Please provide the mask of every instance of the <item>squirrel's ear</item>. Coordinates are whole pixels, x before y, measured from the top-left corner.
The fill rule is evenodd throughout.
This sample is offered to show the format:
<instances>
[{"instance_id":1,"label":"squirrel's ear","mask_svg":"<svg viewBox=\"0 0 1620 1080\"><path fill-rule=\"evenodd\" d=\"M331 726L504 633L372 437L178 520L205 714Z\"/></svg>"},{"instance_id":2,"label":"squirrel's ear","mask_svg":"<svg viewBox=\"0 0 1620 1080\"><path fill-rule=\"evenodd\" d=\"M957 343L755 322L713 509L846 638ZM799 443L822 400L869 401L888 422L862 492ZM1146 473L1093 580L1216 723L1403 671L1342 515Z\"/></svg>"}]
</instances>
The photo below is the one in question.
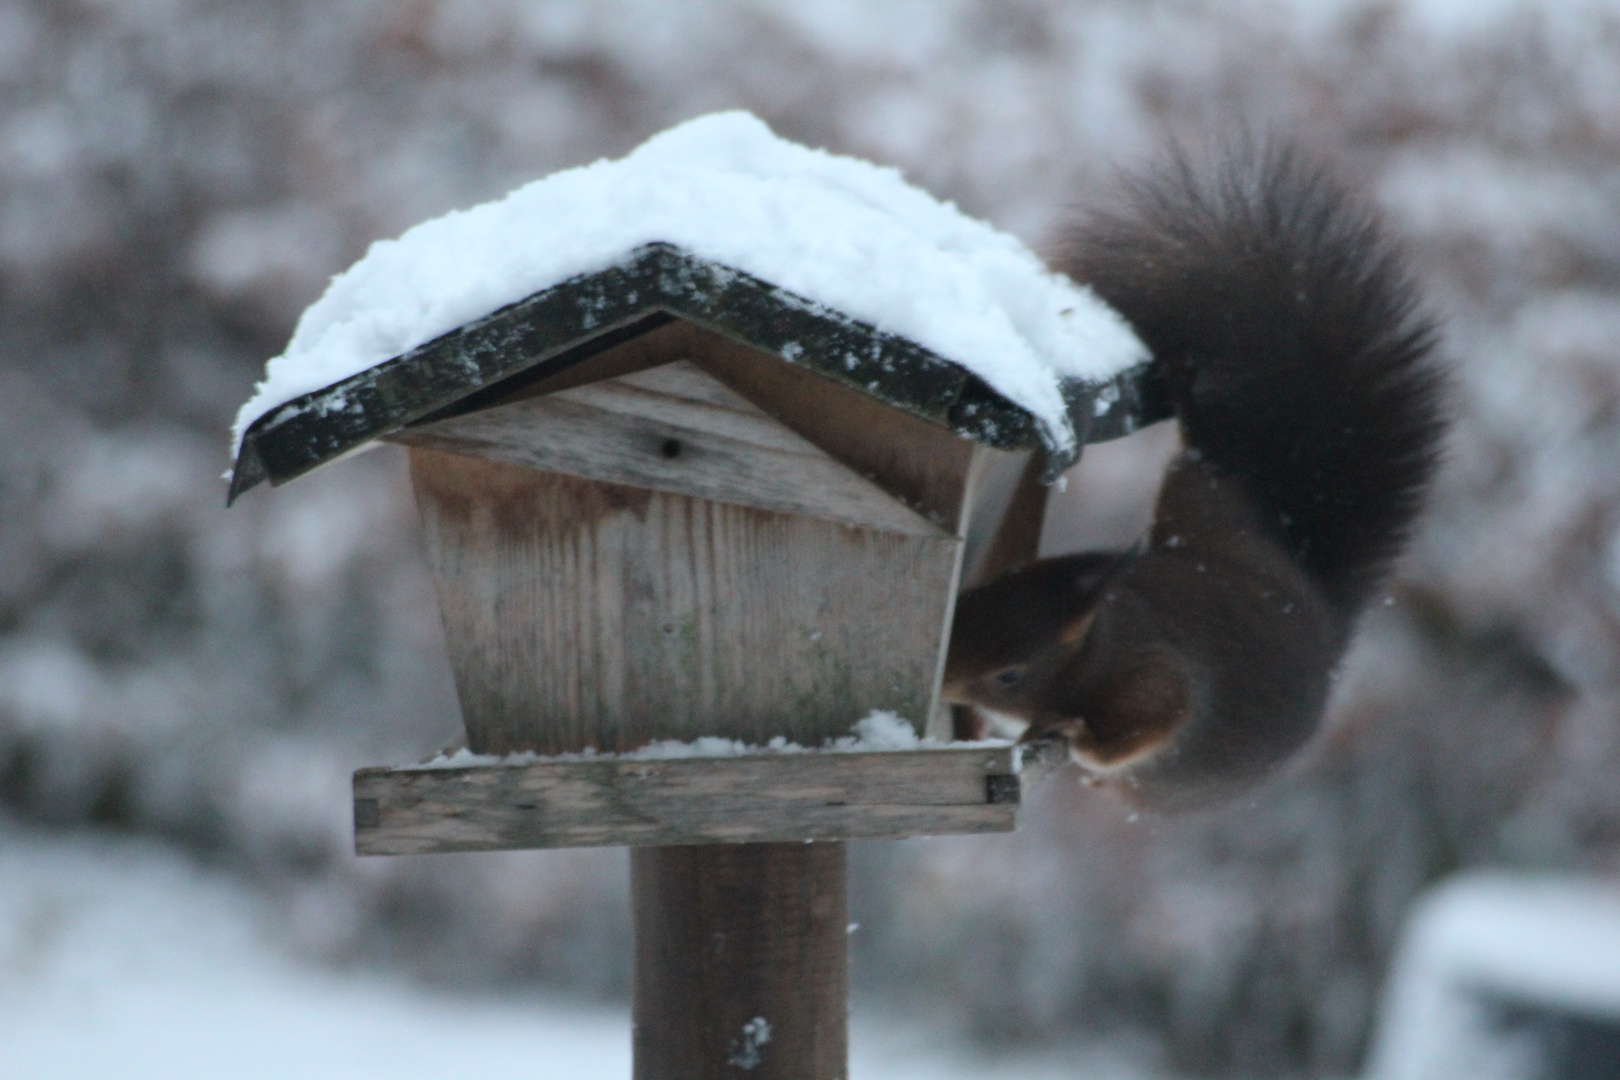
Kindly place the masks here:
<instances>
[{"instance_id":1,"label":"squirrel's ear","mask_svg":"<svg viewBox=\"0 0 1620 1080\"><path fill-rule=\"evenodd\" d=\"M1088 556L1083 563L1074 573L1071 584L1076 592L1088 596L1098 593L1109 583L1130 568L1144 552L1145 546L1139 543L1117 554Z\"/></svg>"},{"instance_id":2,"label":"squirrel's ear","mask_svg":"<svg viewBox=\"0 0 1620 1080\"><path fill-rule=\"evenodd\" d=\"M1077 617L1072 619L1064 625L1060 632L1059 637L1063 644L1070 646L1077 646L1084 641L1092 626L1097 612L1093 607L1087 609Z\"/></svg>"}]
</instances>

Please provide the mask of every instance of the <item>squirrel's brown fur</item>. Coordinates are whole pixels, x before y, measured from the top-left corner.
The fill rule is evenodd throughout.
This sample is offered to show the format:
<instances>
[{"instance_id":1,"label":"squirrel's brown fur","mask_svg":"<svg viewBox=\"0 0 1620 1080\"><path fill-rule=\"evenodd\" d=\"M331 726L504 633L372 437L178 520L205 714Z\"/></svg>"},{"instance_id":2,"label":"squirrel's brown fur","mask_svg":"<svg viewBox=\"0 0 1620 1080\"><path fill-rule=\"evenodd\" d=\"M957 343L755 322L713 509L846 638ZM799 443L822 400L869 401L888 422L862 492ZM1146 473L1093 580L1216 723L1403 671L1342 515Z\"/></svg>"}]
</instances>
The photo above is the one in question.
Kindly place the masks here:
<instances>
[{"instance_id":1,"label":"squirrel's brown fur","mask_svg":"<svg viewBox=\"0 0 1620 1080\"><path fill-rule=\"evenodd\" d=\"M1234 152L1205 174L1177 156L1168 168L1130 185L1126 211L1097 219L1074 234L1065 268L1125 315L1146 343L1175 406L1185 448L1170 465L1145 545L1134 551L1049 559L963 595L957 607L946 673L946 699L1027 720L1026 738L1065 736L1082 764L1119 779L1138 802L1172 809L1216 802L1260 781L1313 734L1358 613L1379 586L1410 529L1437 461L1443 427L1433 325L1418 313L1414 283L1368 210L1291 146Z\"/></svg>"}]
</instances>

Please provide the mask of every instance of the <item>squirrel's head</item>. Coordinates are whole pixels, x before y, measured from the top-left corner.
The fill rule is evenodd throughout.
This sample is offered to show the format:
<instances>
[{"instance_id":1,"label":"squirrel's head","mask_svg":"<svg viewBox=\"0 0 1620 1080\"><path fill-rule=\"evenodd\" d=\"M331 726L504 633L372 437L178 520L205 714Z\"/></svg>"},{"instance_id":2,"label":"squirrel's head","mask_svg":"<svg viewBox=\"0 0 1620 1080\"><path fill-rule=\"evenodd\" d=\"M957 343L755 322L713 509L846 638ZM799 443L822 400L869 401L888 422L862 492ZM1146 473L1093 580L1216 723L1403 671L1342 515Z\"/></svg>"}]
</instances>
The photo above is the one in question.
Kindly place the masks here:
<instances>
[{"instance_id":1,"label":"squirrel's head","mask_svg":"<svg viewBox=\"0 0 1620 1080\"><path fill-rule=\"evenodd\" d=\"M1066 738L1076 758L1093 773L1109 774L1130 768L1157 753L1187 721L1193 710L1195 687L1179 655L1158 645L1138 649L1127 636L1112 633L1114 588L1137 558L1131 553L1084 554L1046 561L964 594L957 607L941 696L949 703L981 709L1002 720L1026 725L1025 738Z\"/></svg>"},{"instance_id":2,"label":"squirrel's head","mask_svg":"<svg viewBox=\"0 0 1620 1080\"><path fill-rule=\"evenodd\" d=\"M965 593L957 602L941 694L949 703L982 707L1028 720L1060 675L1083 649L1101 597L1128 557L1115 554L1087 554L1048 560Z\"/></svg>"},{"instance_id":3,"label":"squirrel's head","mask_svg":"<svg viewBox=\"0 0 1620 1080\"><path fill-rule=\"evenodd\" d=\"M1302 618L1296 641L1271 642L1267 657L1277 677L1235 699L1215 689L1216 678L1166 638L1163 620L1126 574L1153 573L1154 560L1127 555L1082 555L1046 561L966 593L958 604L941 696L949 703L975 708L1003 732L1022 725L1024 740L1062 738L1076 761L1101 782L1141 806L1177 812L1225 802L1260 782L1308 737L1321 706L1332 643L1315 641L1318 619ZM1241 622L1232 626L1230 667L1248 671L1262 665L1246 655L1248 637Z\"/></svg>"}]
</instances>

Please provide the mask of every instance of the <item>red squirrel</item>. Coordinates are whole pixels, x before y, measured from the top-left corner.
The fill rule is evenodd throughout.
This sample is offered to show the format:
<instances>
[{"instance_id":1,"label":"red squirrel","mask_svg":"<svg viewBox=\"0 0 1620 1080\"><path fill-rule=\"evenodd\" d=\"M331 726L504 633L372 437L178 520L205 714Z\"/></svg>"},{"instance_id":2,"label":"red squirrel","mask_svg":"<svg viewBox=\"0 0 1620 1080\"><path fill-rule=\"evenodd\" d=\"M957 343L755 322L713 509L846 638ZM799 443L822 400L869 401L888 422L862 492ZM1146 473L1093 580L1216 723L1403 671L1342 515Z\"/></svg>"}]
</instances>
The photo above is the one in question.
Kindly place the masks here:
<instances>
[{"instance_id":1,"label":"red squirrel","mask_svg":"<svg viewBox=\"0 0 1620 1080\"><path fill-rule=\"evenodd\" d=\"M1090 553L1043 560L963 594L956 609L945 674L945 700L1025 721L1025 740L1062 737L1077 761L1141 805L1174 811L1224 802L1261 782L1313 735L1358 615L1378 591L1421 507L1443 439L1442 375L1432 355L1437 330L1420 311L1414 280L1370 211L1295 148L1282 144L1237 150L1203 171L1178 154L1167 167L1128 183L1122 208L1076 230L1061 267L1112 305L1138 330L1175 407L1183 448L1169 466L1146 540L1128 552Z\"/></svg>"}]
</instances>

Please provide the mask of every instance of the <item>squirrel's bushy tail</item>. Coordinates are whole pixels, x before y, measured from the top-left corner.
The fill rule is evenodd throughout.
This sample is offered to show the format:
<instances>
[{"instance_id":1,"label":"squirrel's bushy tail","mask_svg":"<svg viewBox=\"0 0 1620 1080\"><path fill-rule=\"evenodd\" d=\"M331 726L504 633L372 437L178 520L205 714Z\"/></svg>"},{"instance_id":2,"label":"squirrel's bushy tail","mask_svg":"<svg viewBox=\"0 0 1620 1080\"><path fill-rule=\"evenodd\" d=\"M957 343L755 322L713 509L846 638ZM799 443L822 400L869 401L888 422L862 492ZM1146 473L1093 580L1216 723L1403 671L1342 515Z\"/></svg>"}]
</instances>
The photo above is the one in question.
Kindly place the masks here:
<instances>
[{"instance_id":1,"label":"squirrel's bushy tail","mask_svg":"<svg viewBox=\"0 0 1620 1080\"><path fill-rule=\"evenodd\" d=\"M1414 287L1400 257L1368 210L1291 145L1229 150L1212 169L1201 173L1179 154L1168 168L1130 183L1123 210L1095 218L1075 235L1066 267L1130 320L1156 358L1173 398L1189 449L1237 477L1266 513L1274 513L1284 544L1333 601L1349 609L1363 602L1401 546L1438 459L1442 428L1440 375L1430 358L1436 331L1416 307Z\"/></svg>"}]
</instances>

